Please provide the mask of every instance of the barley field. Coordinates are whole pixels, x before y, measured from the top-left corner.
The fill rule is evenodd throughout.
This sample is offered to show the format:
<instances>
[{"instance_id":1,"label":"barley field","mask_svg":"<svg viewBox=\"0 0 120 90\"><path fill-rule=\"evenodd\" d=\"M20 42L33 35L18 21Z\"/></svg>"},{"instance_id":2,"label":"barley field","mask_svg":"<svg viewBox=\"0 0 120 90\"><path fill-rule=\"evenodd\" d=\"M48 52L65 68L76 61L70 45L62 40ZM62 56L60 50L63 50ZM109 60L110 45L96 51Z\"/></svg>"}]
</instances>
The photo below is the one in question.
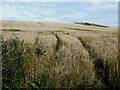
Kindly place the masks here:
<instances>
[{"instance_id":1,"label":"barley field","mask_svg":"<svg viewBox=\"0 0 120 90\"><path fill-rule=\"evenodd\" d=\"M38 89L47 88L103 88L119 88L120 82L120 73L118 54L118 31L117 27L105 26L98 25L94 24L84 23L68 23L62 22L42 21L0 21L0 29L2 48L2 77L3 75L2 82L2 87L5 88L40 88Z\"/></svg>"}]
</instances>

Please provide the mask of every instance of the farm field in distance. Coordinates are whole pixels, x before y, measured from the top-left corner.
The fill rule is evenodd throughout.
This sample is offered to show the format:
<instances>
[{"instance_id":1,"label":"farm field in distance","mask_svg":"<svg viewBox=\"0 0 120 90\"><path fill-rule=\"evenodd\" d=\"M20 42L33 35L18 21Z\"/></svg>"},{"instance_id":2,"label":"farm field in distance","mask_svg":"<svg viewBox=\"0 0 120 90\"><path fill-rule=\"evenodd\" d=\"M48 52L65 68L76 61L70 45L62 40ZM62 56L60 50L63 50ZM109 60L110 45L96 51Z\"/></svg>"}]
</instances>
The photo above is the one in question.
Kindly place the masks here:
<instances>
[{"instance_id":1,"label":"farm field in distance","mask_svg":"<svg viewBox=\"0 0 120 90\"><path fill-rule=\"evenodd\" d=\"M80 23L78 22L69 23L65 22L41 21L22 21L4 20L0 22L0 30L2 46L2 71L3 79L2 87L5 88L62 88L105 88L103 87L112 88L119 88L120 82L120 76L119 72L120 72L119 66L118 55L118 29L119 28L115 27L93 24L85 22Z\"/></svg>"}]
</instances>

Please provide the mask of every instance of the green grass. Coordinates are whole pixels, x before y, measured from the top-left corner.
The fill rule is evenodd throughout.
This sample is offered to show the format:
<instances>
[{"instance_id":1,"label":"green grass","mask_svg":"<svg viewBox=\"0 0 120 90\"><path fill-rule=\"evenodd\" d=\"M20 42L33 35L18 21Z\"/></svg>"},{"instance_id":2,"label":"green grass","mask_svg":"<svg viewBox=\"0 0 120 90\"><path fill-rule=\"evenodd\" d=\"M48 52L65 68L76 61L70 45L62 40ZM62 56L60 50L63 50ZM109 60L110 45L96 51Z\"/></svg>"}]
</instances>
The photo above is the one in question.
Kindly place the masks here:
<instances>
[{"instance_id":1,"label":"green grass","mask_svg":"<svg viewBox=\"0 0 120 90\"><path fill-rule=\"evenodd\" d=\"M2 29L2 31L14 32L25 32L23 30L17 29Z\"/></svg>"},{"instance_id":2,"label":"green grass","mask_svg":"<svg viewBox=\"0 0 120 90\"><path fill-rule=\"evenodd\" d=\"M3 71L2 69L3 83L3 88L20 88L21 86L21 81L23 77L22 72L23 71L22 66L24 59L24 50L23 45L24 41L20 41L17 37L15 38L10 38L10 39L6 41L2 40L2 45L3 43L2 48L2 65Z\"/></svg>"},{"instance_id":3,"label":"green grass","mask_svg":"<svg viewBox=\"0 0 120 90\"><path fill-rule=\"evenodd\" d=\"M38 76L37 79L34 80L29 83L29 86L32 88L38 88L39 89L46 88L46 78L44 74L42 74Z\"/></svg>"},{"instance_id":4,"label":"green grass","mask_svg":"<svg viewBox=\"0 0 120 90\"><path fill-rule=\"evenodd\" d=\"M25 68L23 68L23 66L25 63L25 53L29 53L25 51L27 50L26 49L24 41L19 39L20 38L14 37L16 38L11 38L7 40L2 39L2 66L3 70L2 71L2 75L3 79L2 80L3 82L2 87L5 88L21 88L23 83L22 84L25 74L24 72ZM38 58L44 54L46 52L41 48L43 47L39 44L35 44L37 45L35 49L35 56L36 54ZM28 46L27 43L26 45Z\"/></svg>"}]
</instances>

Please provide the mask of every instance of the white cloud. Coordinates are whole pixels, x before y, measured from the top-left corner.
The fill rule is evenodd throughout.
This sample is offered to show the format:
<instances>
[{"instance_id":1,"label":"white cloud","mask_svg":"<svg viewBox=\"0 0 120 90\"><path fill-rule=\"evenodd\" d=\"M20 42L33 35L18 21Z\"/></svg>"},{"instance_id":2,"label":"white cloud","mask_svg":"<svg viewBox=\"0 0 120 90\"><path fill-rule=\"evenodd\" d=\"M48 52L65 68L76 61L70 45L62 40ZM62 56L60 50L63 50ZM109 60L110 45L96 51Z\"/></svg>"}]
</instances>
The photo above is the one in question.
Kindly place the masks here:
<instances>
[{"instance_id":1,"label":"white cloud","mask_svg":"<svg viewBox=\"0 0 120 90\"><path fill-rule=\"evenodd\" d=\"M78 0L33 0L35 1L31 0L2 0L4 1L0 1L1 2L119 2L119 0L82 0L84 1Z\"/></svg>"},{"instance_id":2,"label":"white cloud","mask_svg":"<svg viewBox=\"0 0 120 90\"><path fill-rule=\"evenodd\" d=\"M11 18L15 18L14 17L19 15L19 11L18 13L17 10L14 8L8 8L10 7L6 5L4 6L3 4L2 11L2 17L3 19L11 17Z\"/></svg>"},{"instance_id":3,"label":"white cloud","mask_svg":"<svg viewBox=\"0 0 120 90\"><path fill-rule=\"evenodd\" d=\"M25 4L19 3L4 3L2 8L2 6L0 6L1 9L0 10L1 14L2 12L3 18L4 19L30 19L39 18L37 17L41 18L46 15L50 15L48 16L53 15L54 15L56 11L55 10L54 8L50 8L50 5L46 4L48 5L43 5L43 8L42 6L42 2L41 4L41 8L40 8L35 5L40 5L36 3L35 4L33 3L23 3ZM23 5L27 5L27 7L25 6Z\"/></svg>"},{"instance_id":4,"label":"white cloud","mask_svg":"<svg viewBox=\"0 0 120 90\"><path fill-rule=\"evenodd\" d=\"M50 15L53 14L51 15L55 14L56 10L53 8L54 9L44 10L42 13L42 14L46 15Z\"/></svg>"},{"instance_id":5,"label":"white cloud","mask_svg":"<svg viewBox=\"0 0 120 90\"><path fill-rule=\"evenodd\" d=\"M79 11L75 10L71 10L71 12L59 17L60 18L82 18L86 16L88 14L84 11L85 12L81 11L77 10Z\"/></svg>"},{"instance_id":6,"label":"white cloud","mask_svg":"<svg viewBox=\"0 0 120 90\"><path fill-rule=\"evenodd\" d=\"M91 2L92 6L90 7L86 7L83 9L87 12L96 12L106 10L112 10L110 9L118 10L118 3L116 2Z\"/></svg>"},{"instance_id":7,"label":"white cloud","mask_svg":"<svg viewBox=\"0 0 120 90\"><path fill-rule=\"evenodd\" d=\"M112 18L108 21L114 21L114 24L117 20L113 17L117 16L117 14L115 10L117 10L117 3L110 3L96 2L93 2L89 3L85 3L85 5L81 3L73 3L75 4L69 3L71 4L62 3L56 4L58 3L50 3L52 4L46 3L5 3L3 4L3 8L0 12L1 13L3 9L3 19L7 19L24 20L47 20L62 21L60 20L69 21L77 21L84 20L93 21L93 20L97 22L97 20L100 22L104 22L104 18ZM109 15L105 14L108 13L105 11L108 11L109 13ZM2 8L2 5L0 5L0 8ZM113 12L110 12L111 10ZM2 4L1 2L0 4ZM99 21L100 19L101 21Z\"/></svg>"},{"instance_id":8,"label":"white cloud","mask_svg":"<svg viewBox=\"0 0 120 90\"><path fill-rule=\"evenodd\" d=\"M54 17L44 17L46 18L42 18L41 20L52 21L62 21L64 20Z\"/></svg>"},{"instance_id":9,"label":"white cloud","mask_svg":"<svg viewBox=\"0 0 120 90\"><path fill-rule=\"evenodd\" d=\"M92 2L92 4L93 4L95 8L103 8L105 9L110 8L108 9L113 8L117 8L118 7L118 3L116 2Z\"/></svg>"},{"instance_id":10,"label":"white cloud","mask_svg":"<svg viewBox=\"0 0 120 90\"><path fill-rule=\"evenodd\" d=\"M0 14L1 12L0 16L0 20L2 20L2 9L3 11L2 6L0 3Z\"/></svg>"}]
</instances>

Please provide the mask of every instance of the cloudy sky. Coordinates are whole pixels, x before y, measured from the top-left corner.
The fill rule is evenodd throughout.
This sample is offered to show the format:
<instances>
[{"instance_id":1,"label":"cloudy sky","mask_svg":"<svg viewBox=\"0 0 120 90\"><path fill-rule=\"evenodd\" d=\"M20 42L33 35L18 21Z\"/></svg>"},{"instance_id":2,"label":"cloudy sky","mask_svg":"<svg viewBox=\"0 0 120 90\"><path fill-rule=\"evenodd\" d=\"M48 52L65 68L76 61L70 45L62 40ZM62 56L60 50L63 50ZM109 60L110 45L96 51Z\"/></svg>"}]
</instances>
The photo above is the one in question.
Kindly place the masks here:
<instances>
[{"instance_id":1,"label":"cloudy sky","mask_svg":"<svg viewBox=\"0 0 120 90\"><path fill-rule=\"evenodd\" d=\"M113 26L117 26L118 22L118 3L116 2L1 2L0 5L0 12L2 16L0 16L2 20L46 20L70 22L74 22L78 21L80 22L84 21L87 22L91 22L101 24L109 25Z\"/></svg>"}]
</instances>

